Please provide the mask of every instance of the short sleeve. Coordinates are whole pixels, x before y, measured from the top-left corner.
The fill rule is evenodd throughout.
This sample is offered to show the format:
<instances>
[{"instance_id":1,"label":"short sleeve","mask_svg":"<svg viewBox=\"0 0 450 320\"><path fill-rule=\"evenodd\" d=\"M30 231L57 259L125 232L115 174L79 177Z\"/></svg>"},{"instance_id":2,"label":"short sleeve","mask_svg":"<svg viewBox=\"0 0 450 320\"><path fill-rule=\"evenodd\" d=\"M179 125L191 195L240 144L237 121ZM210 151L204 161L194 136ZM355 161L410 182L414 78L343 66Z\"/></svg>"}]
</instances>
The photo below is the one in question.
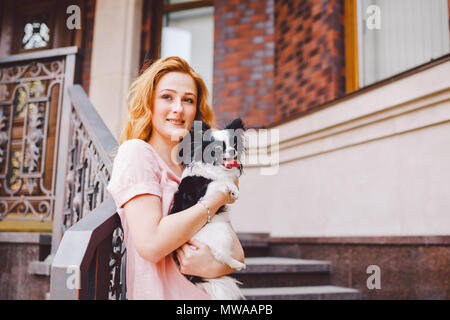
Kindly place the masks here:
<instances>
[{"instance_id":1,"label":"short sleeve","mask_svg":"<svg viewBox=\"0 0 450 320\"><path fill-rule=\"evenodd\" d=\"M142 140L133 139L125 142L119 147L118 151L113 163L113 168L110 180L107 187L107 191L111 194L118 208L137 195L146 194L152 194L161 197L160 178L160 174L158 168L158 163L152 150L148 148Z\"/></svg>"}]
</instances>

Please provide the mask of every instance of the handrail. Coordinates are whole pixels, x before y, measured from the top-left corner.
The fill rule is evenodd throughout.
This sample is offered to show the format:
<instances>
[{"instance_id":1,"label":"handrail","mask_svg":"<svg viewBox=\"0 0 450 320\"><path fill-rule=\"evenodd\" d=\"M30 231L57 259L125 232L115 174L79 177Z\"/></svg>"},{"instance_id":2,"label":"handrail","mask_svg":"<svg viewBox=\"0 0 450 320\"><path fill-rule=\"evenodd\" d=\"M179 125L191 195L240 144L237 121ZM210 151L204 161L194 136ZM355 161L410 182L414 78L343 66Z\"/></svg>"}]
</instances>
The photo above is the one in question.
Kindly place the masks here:
<instances>
[{"instance_id":1,"label":"handrail","mask_svg":"<svg viewBox=\"0 0 450 320\"><path fill-rule=\"evenodd\" d=\"M93 211L78 222L65 232L57 252L53 260L51 270L51 299L61 300L70 299L80 300L85 299L108 299L109 274L108 269L109 265L98 266L97 262L103 258L107 258L105 252L109 253L112 245L112 231L120 226L120 220L116 212L116 208L113 200L110 199L105 201ZM103 253L98 250L99 246L105 249Z\"/></svg>"},{"instance_id":2,"label":"handrail","mask_svg":"<svg viewBox=\"0 0 450 320\"><path fill-rule=\"evenodd\" d=\"M72 55L76 55L78 52L78 46L71 46L67 47L52 49L38 51L26 53L15 54L0 58L0 63L3 64L18 62L23 62L23 61L40 59L51 58L61 56Z\"/></svg>"},{"instance_id":3,"label":"handrail","mask_svg":"<svg viewBox=\"0 0 450 320\"><path fill-rule=\"evenodd\" d=\"M118 143L97 112L91 112L95 109L83 89L80 85L73 85L68 91L72 104L84 126L84 127L92 141L101 159L110 173L112 171L113 157L113 152L118 148Z\"/></svg>"},{"instance_id":4,"label":"handrail","mask_svg":"<svg viewBox=\"0 0 450 320\"><path fill-rule=\"evenodd\" d=\"M125 299L125 251L123 239L124 235L114 201L107 192L106 188L112 169L114 153L118 146L117 141L106 126L80 85L73 85L68 88L67 92L70 103L69 113L70 119L67 129L68 153L66 168L65 181L66 191L64 212L65 218L63 225L66 229L53 259L51 270L50 299Z\"/></svg>"}]
</instances>

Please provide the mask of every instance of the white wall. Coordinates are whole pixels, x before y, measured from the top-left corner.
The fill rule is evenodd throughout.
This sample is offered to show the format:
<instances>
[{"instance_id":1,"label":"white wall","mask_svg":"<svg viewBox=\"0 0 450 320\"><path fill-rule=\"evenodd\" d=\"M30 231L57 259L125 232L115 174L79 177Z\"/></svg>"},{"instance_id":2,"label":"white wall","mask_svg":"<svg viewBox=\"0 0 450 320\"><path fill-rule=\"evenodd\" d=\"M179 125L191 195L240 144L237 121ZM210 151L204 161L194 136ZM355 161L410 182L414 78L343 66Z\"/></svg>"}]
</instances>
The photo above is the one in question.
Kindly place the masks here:
<instances>
[{"instance_id":1,"label":"white wall","mask_svg":"<svg viewBox=\"0 0 450 320\"><path fill-rule=\"evenodd\" d=\"M140 32L142 15L142 0L113 1L109 0L97 0L96 2L93 46L90 81L89 98L110 130L118 140L126 112L126 95L133 80L137 77L139 69Z\"/></svg>"},{"instance_id":2,"label":"white wall","mask_svg":"<svg viewBox=\"0 0 450 320\"><path fill-rule=\"evenodd\" d=\"M267 232L276 237L370 236L423 235L450 235L450 90L450 62L445 62L397 81L342 100L322 110L275 127L280 133L280 164L278 173L272 176L262 176L258 166L247 166L246 173L240 178L240 198L232 210L232 220L237 232Z\"/></svg>"}]
</instances>

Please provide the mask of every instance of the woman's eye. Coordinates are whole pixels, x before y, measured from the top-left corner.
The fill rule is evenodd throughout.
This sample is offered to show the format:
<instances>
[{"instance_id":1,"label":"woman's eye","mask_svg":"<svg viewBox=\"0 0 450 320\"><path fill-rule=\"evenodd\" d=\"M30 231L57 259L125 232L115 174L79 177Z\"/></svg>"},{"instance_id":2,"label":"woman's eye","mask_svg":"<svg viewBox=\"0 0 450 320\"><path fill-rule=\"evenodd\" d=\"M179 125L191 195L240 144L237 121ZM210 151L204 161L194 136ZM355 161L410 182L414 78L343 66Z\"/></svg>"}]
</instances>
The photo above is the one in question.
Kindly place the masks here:
<instances>
[{"instance_id":1,"label":"woman's eye","mask_svg":"<svg viewBox=\"0 0 450 320\"><path fill-rule=\"evenodd\" d=\"M170 95L163 95L162 98L167 100L171 99Z\"/></svg>"},{"instance_id":2,"label":"woman's eye","mask_svg":"<svg viewBox=\"0 0 450 320\"><path fill-rule=\"evenodd\" d=\"M194 103L194 100L189 98L186 98L185 101L189 103Z\"/></svg>"}]
</instances>

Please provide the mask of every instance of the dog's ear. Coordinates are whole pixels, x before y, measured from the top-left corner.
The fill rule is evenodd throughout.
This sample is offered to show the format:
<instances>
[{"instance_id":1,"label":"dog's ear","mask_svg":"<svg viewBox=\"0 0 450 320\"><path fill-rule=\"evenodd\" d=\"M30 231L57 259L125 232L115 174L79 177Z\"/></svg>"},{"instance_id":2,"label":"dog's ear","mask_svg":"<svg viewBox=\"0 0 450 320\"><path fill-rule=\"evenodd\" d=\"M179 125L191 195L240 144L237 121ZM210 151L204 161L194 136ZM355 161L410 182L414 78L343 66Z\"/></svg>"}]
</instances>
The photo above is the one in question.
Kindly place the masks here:
<instances>
[{"instance_id":1,"label":"dog's ear","mask_svg":"<svg viewBox=\"0 0 450 320\"><path fill-rule=\"evenodd\" d=\"M226 126L224 129L232 129L234 130L241 129L245 131L244 125L241 118L237 118L227 125Z\"/></svg>"},{"instance_id":2,"label":"dog's ear","mask_svg":"<svg viewBox=\"0 0 450 320\"><path fill-rule=\"evenodd\" d=\"M205 132L210 132L211 127L205 122L199 120L195 120L191 127L189 132L190 138L191 148L190 162L195 161L201 161L204 147L205 141Z\"/></svg>"},{"instance_id":3,"label":"dog's ear","mask_svg":"<svg viewBox=\"0 0 450 320\"><path fill-rule=\"evenodd\" d=\"M238 158L239 160L241 156L245 151L245 140L244 135L245 127L243 122L241 118L237 118L227 125L224 129L225 130L232 130L232 133L234 141L234 146L237 152Z\"/></svg>"},{"instance_id":4,"label":"dog's ear","mask_svg":"<svg viewBox=\"0 0 450 320\"><path fill-rule=\"evenodd\" d=\"M201 120L202 126L202 131L204 132L211 129L211 127L206 123L202 121Z\"/></svg>"},{"instance_id":5,"label":"dog's ear","mask_svg":"<svg viewBox=\"0 0 450 320\"><path fill-rule=\"evenodd\" d=\"M198 131L200 129L202 132L203 133L208 130L211 129L209 125L206 123L200 120L195 120L192 125L189 132L193 138L194 133Z\"/></svg>"}]
</instances>

